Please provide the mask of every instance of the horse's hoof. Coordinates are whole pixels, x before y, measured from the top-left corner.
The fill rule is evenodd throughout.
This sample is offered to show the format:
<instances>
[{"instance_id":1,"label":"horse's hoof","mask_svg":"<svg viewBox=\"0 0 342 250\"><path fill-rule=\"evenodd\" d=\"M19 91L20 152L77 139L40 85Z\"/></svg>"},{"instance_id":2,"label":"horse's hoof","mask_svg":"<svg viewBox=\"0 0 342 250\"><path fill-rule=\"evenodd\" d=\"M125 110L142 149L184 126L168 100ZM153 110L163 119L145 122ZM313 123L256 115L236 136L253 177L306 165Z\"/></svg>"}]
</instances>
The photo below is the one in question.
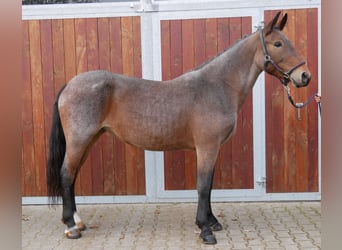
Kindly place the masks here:
<instances>
[{"instance_id":1,"label":"horse's hoof","mask_svg":"<svg viewBox=\"0 0 342 250\"><path fill-rule=\"evenodd\" d=\"M218 222L217 222L212 225L210 227L212 231L221 231L223 229L222 225Z\"/></svg>"},{"instance_id":2,"label":"horse's hoof","mask_svg":"<svg viewBox=\"0 0 342 250\"><path fill-rule=\"evenodd\" d=\"M82 235L80 229L77 228L77 226L75 226L69 229L65 230L65 234L68 239L77 239L81 237Z\"/></svg>"},{"instance_id":3,"label":"horse's hoof","mask_svg":"<svg viewBox=\"0 0 342 250\"><path fill-rule=\"evenodd\" d=\"M78 223L76 223L77 228L81 231L87 230L86 229L86 225L82 222Z\"/></svg>"},{"instance_id":4,"label":"horse's hoof","mask_svg":"<svg viewBox=\"0 0 342 250\"><path fill-rule=\"evenodd\" d=\"M204 236L200 236L202 239L204 244L212 245L217 244L217 241L214 235L212 234Z\"/></svg>"},{"instance_id":5,"label":"horse's hoof","mask_svg":"<svg viewBox=\"0 0 342 250\"><path fill-rule=\"evenodd\" d=\"M215 237L210 228L202 229L202 231L200 235L201 240L202 239L204 244L206 244L213 245L217 243L217 241Z\"/></svg>"}]
</instances>

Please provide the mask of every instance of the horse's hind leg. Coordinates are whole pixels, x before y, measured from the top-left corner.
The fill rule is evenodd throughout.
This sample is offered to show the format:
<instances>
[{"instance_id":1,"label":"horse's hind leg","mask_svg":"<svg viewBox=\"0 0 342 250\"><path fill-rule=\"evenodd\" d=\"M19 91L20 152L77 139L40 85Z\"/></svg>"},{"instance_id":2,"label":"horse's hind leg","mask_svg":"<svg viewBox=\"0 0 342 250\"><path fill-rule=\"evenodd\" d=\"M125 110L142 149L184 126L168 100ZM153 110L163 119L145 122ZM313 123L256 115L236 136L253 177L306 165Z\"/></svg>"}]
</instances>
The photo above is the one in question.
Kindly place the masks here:
<instances>
[{"instance_id":1,"label":"horse's hind leg","mask_svg":"<svg viewBox=\"0 0 342 250\"><path fill-rule=\"evenodd\" d=\"M212 230L219 229L223 227L219 224L212 212L210 202L212 185L213 181L214 167L218 153L219 149L219 145L216 146L203 148L197 148L197 165L198 163L197 175L198 204L196 220L196 223L201 230L200 236L205 244L216 244L217 242Z\"/></svg>"},{"instance_id":2,"label":"horse's hind leg","mask_svg":"<svg viewBox=\"0 0 342 250\"><path fill-rule=\"evenodd\" d=\"M67 228L65 232L66 237L70 239L76 239L81 237L81 233L80 230L76 224L76 221L80 222L79 216L77 214L76 209L74 189L74 185L76 177L77 171L73 170L77 168L77 166L70 163L66 155L62 168L61 173L63 191L62 198L63 202L62 223L66 224ZM75 221L74 215L78 218Z\"/></svg>"},{"instance_id":3,"label":"horse's hind leg","mask_svg":"<svg viewBox=\"0 0 342 250\"><path fill-rule=\"evenodd\" d=\"M101 133L99 131L98 135L93 136L93 139L84 140L83 144L79 139L76 144L76 142L69 139L69 142L67 142L67 149L66 154L63 165L61 171L62 184L63 188L63 193L62 197L63 201L63 207L62 222L66 224L67 228L65 232L66 237L70 239L76 239L82 236L80 231L85 230L85 225L82 221L77 213L75 199L74 186L77 175L81 166L85 160L89 149Z\"/></svg>"}]
</instances>

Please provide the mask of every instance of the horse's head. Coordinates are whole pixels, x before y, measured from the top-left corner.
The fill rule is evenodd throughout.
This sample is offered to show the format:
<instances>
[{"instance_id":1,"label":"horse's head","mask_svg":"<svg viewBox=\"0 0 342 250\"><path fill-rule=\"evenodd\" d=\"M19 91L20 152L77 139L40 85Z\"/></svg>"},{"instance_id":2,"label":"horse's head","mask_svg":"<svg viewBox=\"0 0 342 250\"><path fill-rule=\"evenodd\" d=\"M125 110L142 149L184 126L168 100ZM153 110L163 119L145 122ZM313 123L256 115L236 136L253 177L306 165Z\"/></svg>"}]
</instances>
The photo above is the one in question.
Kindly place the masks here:
<instances>
[{"instance_id":1,"label":"horse's head","mask_svg":"<svg viewBox=\"0 0 342 250\"><path fill-rule=\"evenodd\" d=\"M260 38L263 57L262 67L266 72L277 77L285 86L291 81L297 87L303 87L308 85L311 79L311 75L306 63L303 59L297 52L291 42L282 31L287 21L287 14L285 14L278 24L277 24L280 13L279 11L270 23L266 25L264 29L260 30Z\"/></svg>"}]
</instances>

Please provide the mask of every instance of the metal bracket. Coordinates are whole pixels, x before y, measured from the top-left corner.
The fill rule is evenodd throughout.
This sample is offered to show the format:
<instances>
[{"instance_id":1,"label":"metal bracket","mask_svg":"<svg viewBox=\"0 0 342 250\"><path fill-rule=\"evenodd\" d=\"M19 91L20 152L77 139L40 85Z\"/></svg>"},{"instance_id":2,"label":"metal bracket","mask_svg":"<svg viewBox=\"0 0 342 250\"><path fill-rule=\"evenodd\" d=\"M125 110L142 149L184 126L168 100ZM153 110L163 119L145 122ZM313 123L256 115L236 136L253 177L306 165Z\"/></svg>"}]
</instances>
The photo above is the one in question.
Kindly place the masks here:
<instances>
[{"instance_id":1,"label":"metal bracket","mask_svg":"<svg viewBox=\"0 0 342 250\"><path fill-rule=\"evenodd\" d=\"M136 12L157 12L159 9L158 5L153 2L155 1L151 0L140 0L140 3L138 4L134 4L133 7Z\"/></svg>"},{"instance_id":2,"label":"metal bracket","mask_svg":"<svg viewBox=\"0 0 342 250\"><path fill-rule=\"evenodd\" d=\"M302 120L301 113L301 109L299 108L297 108L297 119L300 121ZM303 103L296 103L296 106L298 107L302 107L303 105Z\"/></svg>"},{"instance_id":3,"label":"metal bracket","mask_svg":"<svg viewBox=\"0 0 342 250\"><path fill-rule=\"evenodd\" d=\"M261 186L263 187L261 188L265 188L266 184L266 177L260 177L260 178L257 182L256 180L256 184L260 185Z\"/></svg>"}]
</instances>

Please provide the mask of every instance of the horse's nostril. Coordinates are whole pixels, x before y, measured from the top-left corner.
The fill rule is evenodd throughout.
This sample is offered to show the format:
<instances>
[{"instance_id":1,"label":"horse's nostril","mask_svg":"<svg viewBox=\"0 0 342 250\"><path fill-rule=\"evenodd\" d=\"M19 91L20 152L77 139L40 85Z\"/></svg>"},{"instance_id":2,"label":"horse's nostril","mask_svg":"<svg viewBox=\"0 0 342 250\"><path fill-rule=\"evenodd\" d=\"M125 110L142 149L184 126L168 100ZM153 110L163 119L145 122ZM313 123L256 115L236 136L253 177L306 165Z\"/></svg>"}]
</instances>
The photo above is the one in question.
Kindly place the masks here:
<instances>
[{"instance_id":1,"label":"horse's nostril","mask_svg":"<svg viewBox=\"0 0 342 250\"><path fill-rule=\"evenodd\" d=\"M306 72L303 72L302 75L302 82L306 84L308 84L310 82L311 78L310 74Z\"/></svg>"}]
</instances>

